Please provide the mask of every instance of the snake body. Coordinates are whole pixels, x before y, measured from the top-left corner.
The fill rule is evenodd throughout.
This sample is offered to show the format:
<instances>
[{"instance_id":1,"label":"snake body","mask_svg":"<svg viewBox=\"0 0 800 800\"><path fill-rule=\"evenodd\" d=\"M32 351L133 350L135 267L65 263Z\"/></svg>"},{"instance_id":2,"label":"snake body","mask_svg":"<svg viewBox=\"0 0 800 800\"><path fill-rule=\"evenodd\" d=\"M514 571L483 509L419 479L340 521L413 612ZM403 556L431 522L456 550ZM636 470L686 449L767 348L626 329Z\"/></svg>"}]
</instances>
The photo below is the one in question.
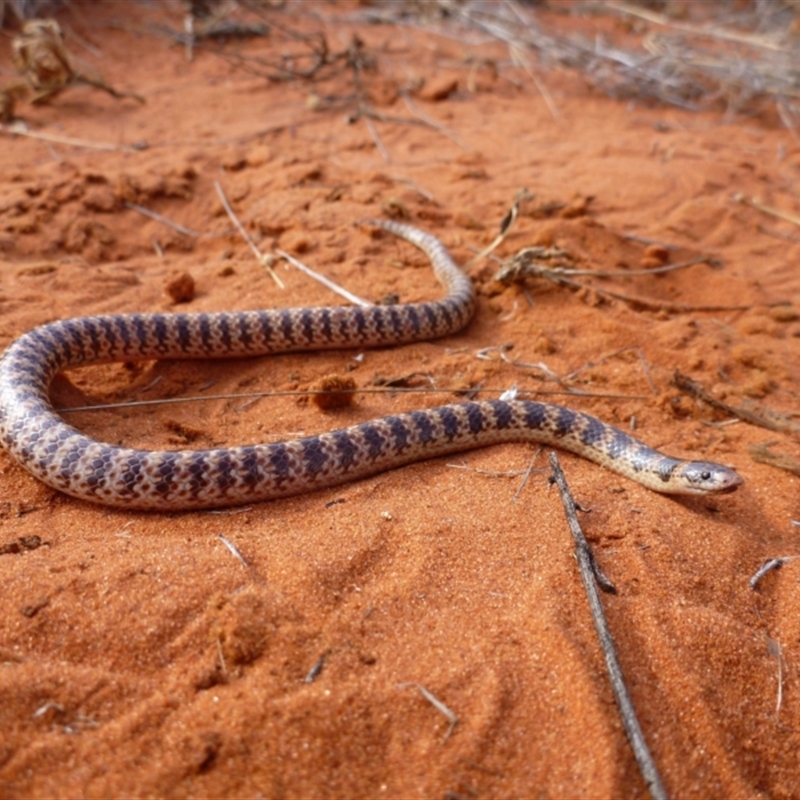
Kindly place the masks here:
<instances>
[{"instance_id":1,"label":"snake body","mask_svg":"<svg viewBox=\"0 0 800 800\"><path fill-rule=\"evenodd\" d=\"M61 492L96 503L131 509L178 510L229 506L278 498L340 484L423 459L507 441L538 441L570 450L662 493L689 494L732 491L743 481L732 469L711 462L682 460L666 456L620 430L586 414L558 406L523 400L466 402L394 415L314 436L276 443L207 450L156 451L131 449L93 440L66 423L54 410L48 396L51 379L61 370L95 363L167 358L214 358L250 356L281 352L370 347L441 337L465 326L475 310L475 289L436 238L404 224L382 221L372 223L414 244L428 255L437 277L447 290L445 298L431 302L390 306L305 308L219 313L106 315L56 321L34 329L13 342L0 360L0 442L19 463L40 480Z\"/></svg>"}]
</instances>

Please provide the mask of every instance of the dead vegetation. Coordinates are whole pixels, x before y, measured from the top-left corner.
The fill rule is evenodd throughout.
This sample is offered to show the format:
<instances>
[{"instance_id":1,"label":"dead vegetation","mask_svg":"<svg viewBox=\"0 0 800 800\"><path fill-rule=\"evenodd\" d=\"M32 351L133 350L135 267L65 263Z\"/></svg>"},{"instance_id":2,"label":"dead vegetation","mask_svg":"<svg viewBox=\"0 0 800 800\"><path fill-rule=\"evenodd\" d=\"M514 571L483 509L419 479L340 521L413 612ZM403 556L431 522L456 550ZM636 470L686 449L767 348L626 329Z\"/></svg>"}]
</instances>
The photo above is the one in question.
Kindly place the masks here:
<instances>
[{"instance_id":1,"label":"dead vegetation","mask_svg":"<svg viewBox=\"0 0 800 800\"><path fill-rule=\"evenodd\" d=\"M185 0L183 30L153 24L143 32L184 45L188 61L200 50L223 59L237 69L271 82L313 82L316 87L309 96L309 106L319 111L351 108L351 120L385 118L375 111L374 97L363 76L379 72L383 53L371 52L357 36L343 46L329 40L330 22L357 22L438 30L472 45L496 40L506 45L509 59L502 63L474 61L468 65L467 89L474 85L476 72L485 68L518 84L521 77L533 81L556 116L558 112L546 88L546 71L565 68L579 72L589 84L613 97L638 102L672 105L689 110L723 110L729 115L752 115L773 109L786 127L794 131L800 116L800 6L788 0L754 0L734 5L721 0L699 3L676 1L627 3L598 0L577 3L474 0L402 0L370 3L335 18L326 6L268 0ZM16 65L26 81L5 87L0 93L0 110L6 122L13 118L14 102L30 90L34 104L48 100L74 84L89 84L118 97L141 97L112 89L99 78L72 68L58 25L52 18L31 18L57 8L62 4L1 0L0 23L22 30L13 43ZM344 71L351 72L353 92L345 97L326 93L321 84ZM270 37L275 45L266 56L246 51L238 43L254 37ZM424 87L410 84L397 92L406 98ZM624 36L625 42L638 41L636 49L614 42ZM414 118L395 121L425 124L415 113Z\"/></svg>"},{"instance_id":2,"label":"dead vegetation","mask_svg":"<svg viewBox=\"0 0 800 800\"><path fill-rule=\"evenodd\" d=\"M674 0L653 3L589 2L540 4L569 18L562 31L553 26L545 27L537 17L538 4L518 2L497 3L474 0L433 0L424 2L376 5L363 13L371 20L401 24L430 24L455 26L507 43L510 63L532 73L531 55L536 59L538 72L557 67L577 70L592 84L614 98L673 105L689 110L723 109L730 114L752 114L774 106L787 128L795 128L800 114L800 38L800 10L797 3L767 0L733 4L724 2L687 3ZM633 49L614 44L615 28L629 41L631 32L638 35L640 47Z\"/></svg>"},{"instance_id":3,"label":"dead vegetation","mask_svg":"<svg viewBox=\"0 0 800 800\"><path fill-rule=\"evenodd\" d=\"M47 102L71 86L80 85L89 85L102 90L116 98L130 97L142 103L145 99L133 93L120 92L107 84L101 77L76 70L73 66L65 45L61 27L55 19L33 19L24 23L21 31L12 41L12 58L15 68L22 78L0 90L0 121L9 123L14 117L16 100L27 96L33 105Z\"/></svg>"}]
</instances>

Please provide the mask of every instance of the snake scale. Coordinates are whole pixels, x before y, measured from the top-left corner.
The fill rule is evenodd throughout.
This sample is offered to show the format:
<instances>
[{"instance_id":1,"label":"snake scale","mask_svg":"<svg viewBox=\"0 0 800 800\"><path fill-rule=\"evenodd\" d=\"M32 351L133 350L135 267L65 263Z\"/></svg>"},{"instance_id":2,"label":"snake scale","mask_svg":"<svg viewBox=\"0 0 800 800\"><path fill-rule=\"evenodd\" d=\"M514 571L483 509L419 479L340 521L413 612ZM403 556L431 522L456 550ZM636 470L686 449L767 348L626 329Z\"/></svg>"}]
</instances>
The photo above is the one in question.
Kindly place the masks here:
<instances>
[{"instance_id":1,"label":"snake scale","mask_svg":"<svg viewBox=\"0 0 800 800\"><path fill-rule=\"evenodd\" d=\"M474 287L435 237L402 223L379 221L371 223L412 243L426 253L447 295L438 301L387 306L306 308L214 313L106 315L56 321L31 330L12 343L0 360L0 442L22 466L47 485L74 497L115 507L166 511L230 506L272 499L332 486L428 458L507 441L543 442L567 449L663 493L697 494L731 492L743 481L731 468L705 461L687 461L664 455L618 429L588 415L564 407L526 400L464 402L394 415L314 436L275 443L206 450L156 451L125 448L93 440L66 423L54 410L48 397L51 378L64 369L103 362L169 358L201 359L250 356L283 352L393 345L444 336L466 326L476 306Z\"/></svg>"}]
</instances>

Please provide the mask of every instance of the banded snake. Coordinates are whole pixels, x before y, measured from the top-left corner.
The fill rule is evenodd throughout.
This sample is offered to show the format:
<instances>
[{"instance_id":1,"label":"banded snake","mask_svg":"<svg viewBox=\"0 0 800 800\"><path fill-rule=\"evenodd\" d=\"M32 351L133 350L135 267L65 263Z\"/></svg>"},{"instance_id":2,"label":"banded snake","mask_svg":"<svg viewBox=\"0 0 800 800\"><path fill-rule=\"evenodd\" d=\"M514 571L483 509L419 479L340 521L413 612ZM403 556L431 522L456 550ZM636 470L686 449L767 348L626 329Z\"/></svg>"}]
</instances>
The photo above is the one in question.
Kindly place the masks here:
<instances>
[{"instance_id":1,"label":"banded snake","mask_svg":"<svg viewBox=\"0 0 800 800\"><path fill-rule=\"evenodd\" d=\"M55 412L47 394L53 376L64 369L102 362L168 358L202 359L261 355L271 353L393 345L445 336L467 325L476 307L474 287L436 238L408 225L388 220L371 223L412 243L426 253L447 295L433 302L367 307L329 307L213 313L106 315L55 321L32 330L11 343L0 360L0 442L18 463L47 485L74 497L115 507L169 511L229 506L272 499L337 485L424 459L507 441L541 441L576 453L660 492L680 495L733 492L743 479L729 467L704 461L688 461L664 455L622 431L591 416L565 407L524 400L485 400L453 404L393 415L318 435L275 443L206 450L154 451L133 449L95 441L70 426Z\"/></svg>"}]
</instances>

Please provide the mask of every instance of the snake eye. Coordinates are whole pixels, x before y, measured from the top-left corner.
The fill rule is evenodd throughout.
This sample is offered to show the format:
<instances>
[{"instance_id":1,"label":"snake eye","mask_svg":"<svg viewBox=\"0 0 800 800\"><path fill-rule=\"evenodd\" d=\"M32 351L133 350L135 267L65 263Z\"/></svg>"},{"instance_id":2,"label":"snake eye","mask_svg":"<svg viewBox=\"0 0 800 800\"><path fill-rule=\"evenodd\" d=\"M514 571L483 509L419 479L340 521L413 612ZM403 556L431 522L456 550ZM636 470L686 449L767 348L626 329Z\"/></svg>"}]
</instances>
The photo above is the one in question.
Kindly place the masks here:
<instances>
[{"instance_id":1,"label":"snake eye","mask_svg":"<svg viewBox=\"0 0 800 800\"><path fill-rule=\"evenodd\" d=\"M700 476L701 480L706 481L710 481L712 476L710 471L706 470L701 472Z\"/></svg>"}]
</instances>

